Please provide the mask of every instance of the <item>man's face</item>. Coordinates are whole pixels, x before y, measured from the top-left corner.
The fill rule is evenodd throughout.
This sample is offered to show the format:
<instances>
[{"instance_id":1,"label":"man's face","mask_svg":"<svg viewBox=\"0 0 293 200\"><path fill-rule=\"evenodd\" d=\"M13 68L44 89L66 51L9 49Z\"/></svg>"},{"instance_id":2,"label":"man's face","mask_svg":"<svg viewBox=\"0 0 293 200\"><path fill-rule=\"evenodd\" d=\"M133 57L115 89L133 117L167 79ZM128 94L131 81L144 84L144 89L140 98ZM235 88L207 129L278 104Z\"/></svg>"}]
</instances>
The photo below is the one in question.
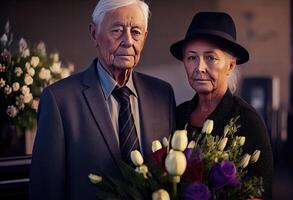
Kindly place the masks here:
<instances>
[{"instance_id":1,"label":"man's face","mask_svg":"<svg viewBox=\"0 0 293 200\"><path fill-rule=\"evenodd\" d=\"M98 56L101 63L104 67L112 68L112 67L124 70L133 68L138 63L143 46L146 39L147 34L145 17L140 9L137 5L128 5L130 6L121 7L115 10L106 13L103 20L100 25L99 29L95 33L96 38L94 40L96 46L98 51Z\"/></svg>"},{"instance_id":2,"label":"man's face","mask_svg":"<svg viewBox=\"0 0 293 200\"><path fill-rule=\"evenodd\" d=\"M201 39L197 39L187 43L184 50L184 56L183 60L184 64L187 74L189 83L192 88L199 93L210 93L216 91L220 91L225 92L228 85L228 77L230 73L235 67L235 60L232 59L231 56L226 53L217 47L212 43L206 40Z\"/></svg>"}]
</instances>

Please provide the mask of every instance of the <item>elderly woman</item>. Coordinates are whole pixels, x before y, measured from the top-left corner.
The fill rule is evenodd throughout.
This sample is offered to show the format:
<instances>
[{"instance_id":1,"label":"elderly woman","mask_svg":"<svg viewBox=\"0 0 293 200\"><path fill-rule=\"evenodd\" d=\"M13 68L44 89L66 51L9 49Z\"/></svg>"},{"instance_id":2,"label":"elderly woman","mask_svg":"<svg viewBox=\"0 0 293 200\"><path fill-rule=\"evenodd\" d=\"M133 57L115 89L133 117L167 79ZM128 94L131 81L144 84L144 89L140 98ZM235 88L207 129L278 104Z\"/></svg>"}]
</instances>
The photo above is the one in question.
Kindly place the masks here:
<instances>
[{"instance_id":1,"label":"elderly woman","mask_svg":"<svg viewBox=\"0 0 293 200\"><path fill-rule=\"evenodd\" d=\"M262 119L252 107L239 97L232 93L236 90L236 84L235 73L238 67L235 65L246 63L249 59L249 54L246 49L236 42L236 30L235 25L231 17L227 13L207 12L201 12L195 15L188 29L184 39L173 44L170 49L173 56L183 62L185 67L189 83L196 93L192 100L183 103L177 107L177 129L182 129L186 126L188 131L201 130L203 124L206 119L210 119L214 120L214 125L213 134L218 134L223 133L224 127L232 117L240 116L238 123L242 125L239 129L238 134L246 137L246 142L244 146L244 152L251 153L256 149L261 150L261 156L258 162L254 165L250 165L248 170L250 175L261 176L264 178L264 186L265 190L263 198L271 200L273 163L272 154L269 137L264 123Z\"/></svg>"}]
</instances>

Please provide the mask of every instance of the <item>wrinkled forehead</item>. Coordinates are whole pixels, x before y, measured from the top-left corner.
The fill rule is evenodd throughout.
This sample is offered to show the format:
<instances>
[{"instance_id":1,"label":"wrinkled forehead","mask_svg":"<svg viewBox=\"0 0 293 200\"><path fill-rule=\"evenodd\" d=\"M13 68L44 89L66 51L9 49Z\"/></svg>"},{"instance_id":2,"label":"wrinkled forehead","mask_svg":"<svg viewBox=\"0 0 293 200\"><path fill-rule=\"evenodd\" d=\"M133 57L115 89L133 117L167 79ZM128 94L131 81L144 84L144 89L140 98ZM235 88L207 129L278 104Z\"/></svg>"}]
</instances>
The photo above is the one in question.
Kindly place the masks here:
<instances>
[{"instance_id":1,"label":"wrinkled forehead","mask_svg":"<svg viewBox=\"0 0 293 200\"><path fill-rule=\"evenodd\" d=\"M145 29L147 28L147 22L145 17L140 7L136 4L132 4L130 5L129 5L117 8L106 12L104 17L102 21L102 24L119 24L129 26L137 26L141 27Z\"/></svg>"}]
</instances>

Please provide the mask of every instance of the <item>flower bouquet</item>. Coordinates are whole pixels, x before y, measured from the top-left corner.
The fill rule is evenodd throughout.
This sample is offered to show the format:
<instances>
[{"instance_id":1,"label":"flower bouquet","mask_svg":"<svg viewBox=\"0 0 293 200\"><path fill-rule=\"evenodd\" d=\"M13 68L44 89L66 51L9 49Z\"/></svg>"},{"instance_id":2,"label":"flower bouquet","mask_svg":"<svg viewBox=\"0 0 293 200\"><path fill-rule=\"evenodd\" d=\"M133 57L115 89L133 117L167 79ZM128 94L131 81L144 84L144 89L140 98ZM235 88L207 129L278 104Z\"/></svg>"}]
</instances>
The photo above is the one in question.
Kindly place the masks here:
<instances>
[{"instance_id":1,"label":"flower bouquet","mask_svg":"<svg viewBox=\"0 0 293 200\"><path fill-rule=\"evenodd\" d=\"M0 40L0 100L1 106L0 113L2 124L10 124L15 125L17 129L22 130L33 129L36 125L36 111L38 107L40 95L44 87L70 75L74 68L73 64L69 64L66 68L62 66L58 53L53 53L47 56L45 44L42 42L34 46L29 47L28 43L22 38L20 40L17 48L13 41L13 35L10 31L9 22L7 22L3 33Z\"/></svg>"},{"instance_id":2,"label":"flower bouquet","mask_svg":"<svg viewBox=\"0 0 293 200\"><path fill-rule=\"evenodd\" d=\"M94 174L88 175L91 182L97 184L97 196L103 199L145 199L162 200L175 199L198 200L221 199L248 199L262 196L263 189L261 177L248 177L246 168L248 164L254 164L258 159L260 155L260 150L255 150L252 155L244 154L242 148L245 142L245 137L237 136L236 133L240 125L236 124L239 116L231 119L229 123L225 127L222 137L211 135L213 127L213 120L208 120L205 122L201 133L192 133L195 139L188 142L186 130L176 130L171 139L163 138L162 143L157 140L152 143L152 149L153 153L150 155L149 162L145 163L141 154L137 151L131 152L131 159L135 169L122 162L121 163L122 180L115 179L107 176L102 177Z\"/></svg>"}]
</instances>

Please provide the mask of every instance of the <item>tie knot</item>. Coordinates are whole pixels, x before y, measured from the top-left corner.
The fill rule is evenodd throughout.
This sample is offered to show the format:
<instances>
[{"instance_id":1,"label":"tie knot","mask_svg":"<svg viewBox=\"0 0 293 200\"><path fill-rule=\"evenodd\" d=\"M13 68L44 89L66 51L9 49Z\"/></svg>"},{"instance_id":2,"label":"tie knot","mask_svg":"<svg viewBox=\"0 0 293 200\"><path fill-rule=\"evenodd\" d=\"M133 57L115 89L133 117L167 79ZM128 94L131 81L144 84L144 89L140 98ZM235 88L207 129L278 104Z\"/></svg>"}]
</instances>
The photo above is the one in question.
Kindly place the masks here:
<instances>
[{"instance_id":1,"label":"tie knot","mask_svg":"<svg viewBox=\"0 0 293 200\"><path fill-rule=\"evenodd\" d=\"M116 86L112 93L115 99L120 103L125 102L129 102L129 97L130 93L129 89L125 86L121 87L120 88Z\"/></svg>"}]
</instances>

